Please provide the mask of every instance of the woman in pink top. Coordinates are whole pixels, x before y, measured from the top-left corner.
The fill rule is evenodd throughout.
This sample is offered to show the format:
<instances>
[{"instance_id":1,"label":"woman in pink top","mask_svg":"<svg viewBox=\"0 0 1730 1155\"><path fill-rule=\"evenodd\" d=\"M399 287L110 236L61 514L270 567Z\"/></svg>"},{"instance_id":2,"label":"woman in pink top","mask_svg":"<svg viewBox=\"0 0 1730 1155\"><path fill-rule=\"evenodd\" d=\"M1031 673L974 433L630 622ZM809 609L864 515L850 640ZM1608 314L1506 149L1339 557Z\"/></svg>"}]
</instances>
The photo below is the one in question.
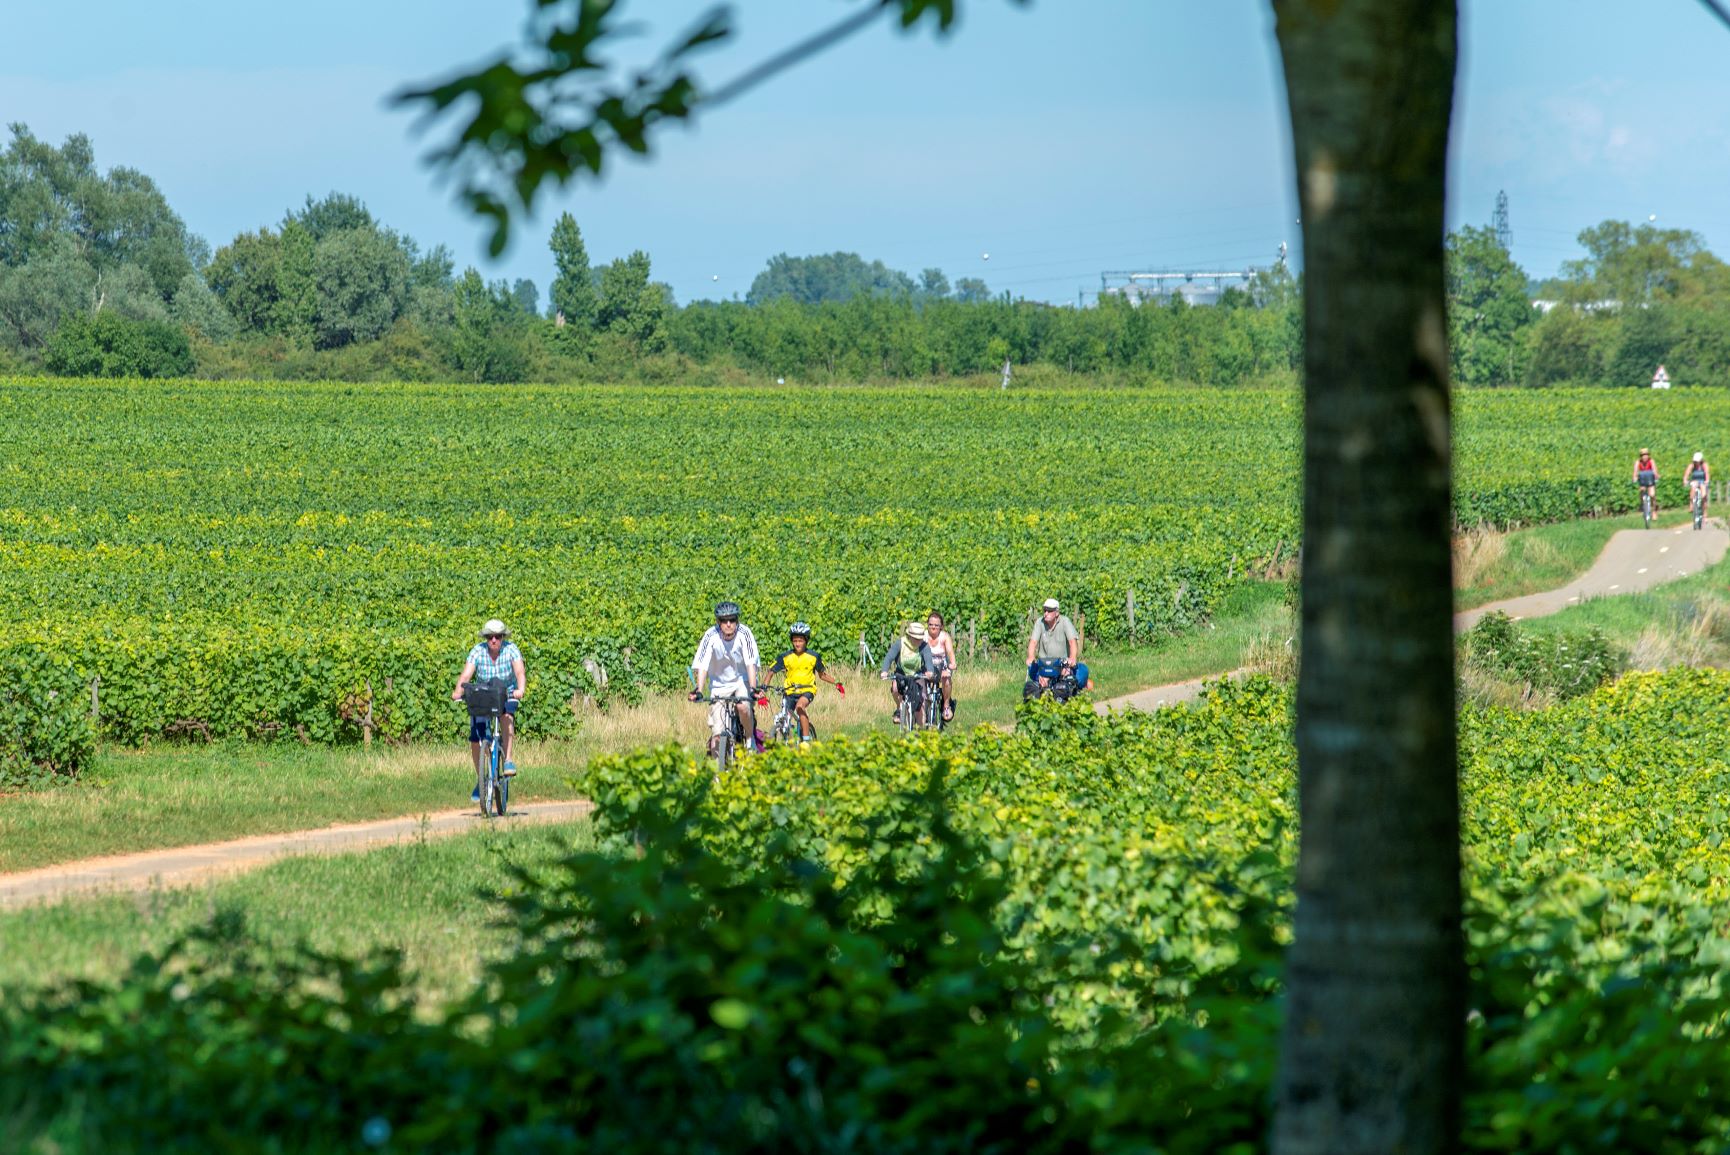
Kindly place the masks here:
<instances>
[{"instance_id":1,"label":"woman in pink top","mask_svg":"<svg viewBox=\"0 0 1730 1155\"><path fill-rule=\"evenodd\" d=\"M952 673L956 665L956 652L951 635L945 630L943 616L933 609L928 616L927 623L928 644L932 653L933 663L940 681L943 697L943 720L948 721L953 718L953 694Z\"/></svg>"}]
</instances>

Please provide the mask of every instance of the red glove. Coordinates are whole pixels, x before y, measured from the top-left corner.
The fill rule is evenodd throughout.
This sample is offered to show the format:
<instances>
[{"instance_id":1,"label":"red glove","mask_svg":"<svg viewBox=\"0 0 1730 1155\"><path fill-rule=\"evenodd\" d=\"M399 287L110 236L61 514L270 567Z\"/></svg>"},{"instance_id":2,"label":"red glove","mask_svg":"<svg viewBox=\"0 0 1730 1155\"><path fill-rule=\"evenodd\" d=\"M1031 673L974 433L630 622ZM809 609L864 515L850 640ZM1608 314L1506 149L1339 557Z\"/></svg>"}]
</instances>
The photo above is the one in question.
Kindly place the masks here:
<instances>
[{"instance_id":1,"label":"red glove","mask_svg":"<svg viewBox=\"0 0 1730 1155\"><path fill-rule=\"evenodd\" d=\"M844 685L838 681L836 684L838 695L843 696L845 695L845 689Z\"/></svg>"}]
</instances>

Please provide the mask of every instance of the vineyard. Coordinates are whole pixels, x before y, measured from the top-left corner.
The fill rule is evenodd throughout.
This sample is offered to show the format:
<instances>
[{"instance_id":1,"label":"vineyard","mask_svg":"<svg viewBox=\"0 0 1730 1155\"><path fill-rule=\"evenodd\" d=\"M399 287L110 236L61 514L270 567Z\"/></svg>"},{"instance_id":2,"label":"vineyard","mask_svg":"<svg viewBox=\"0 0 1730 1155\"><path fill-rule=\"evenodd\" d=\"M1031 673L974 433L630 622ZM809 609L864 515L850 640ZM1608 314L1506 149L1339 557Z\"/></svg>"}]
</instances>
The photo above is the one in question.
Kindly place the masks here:
<instances>
[{"instance_id":1,"label":"vineyard","mask_svg":"<svg viewBox=\"0 0 1730 1155\"><path fill-rule=\"evenodd\" d=\"M516 936L472 999L417 1008L408 978L392 958L264 957L234 924L140 962L112 987L74 983L5 992L0 1018L0 1087L27 1089L22 1119L66 1122L91 1150L244 1148L265 1134L284 1151L347 1149L366 1127L414 1150L761 1150L797 1129L803 1150L1259 1152L1266 1145L1295 839L1290 692L1255 679L1218 685L1196 709L1099 717L1082 707L1026 707L1015 733L864 739L773 751L721 783L675 746L595 761L581 784L596 803L600 850L574 855L510 901ZM1730 725L1730 676L1714 670L1643 674L1544 712L1465 711L1460 726L1470 1015L1462 1151L1686 1152L1726 1149L1730 1112L1711 1088L1730 1059L1730 1001L1720 975L1730 951L1730 766L1717 739Z\"/></svg>"},{"instance_id":2,"label":"vineyard","mask_svg":"<svg viewBox=\"0 0 1730 1155\"><path fill-rule=\"evenodd\" d=\"M184 735L346 741L448 733L447 691L479 620L498 614L514 627L532 673L526 732L568 732L580 696L676 687L713 602L734 597L765 640L797 616L814 623L818 650L851 656L862 634L877 650L901 617L938 606L966 645L1016 646L1035 602L1054 594L1085 619L1090 643L1129 644L1203 622L1233 584L1297 548L1299 396L1283 391L917 388L747 389L94 382L0 379L0 418L12 434L0 447L0 610L13 624L10 645L51 656L98 693L101 732L124 743ZM1545 520L1629 506L1628 461L1648 442L1667 471L1661 498L1680 503L1679 467L1696 431L1717 425L1726 405L1713 394L1520 393L1463 396L1457 502L1463 523Z\"/></svg>"}]
</instances>

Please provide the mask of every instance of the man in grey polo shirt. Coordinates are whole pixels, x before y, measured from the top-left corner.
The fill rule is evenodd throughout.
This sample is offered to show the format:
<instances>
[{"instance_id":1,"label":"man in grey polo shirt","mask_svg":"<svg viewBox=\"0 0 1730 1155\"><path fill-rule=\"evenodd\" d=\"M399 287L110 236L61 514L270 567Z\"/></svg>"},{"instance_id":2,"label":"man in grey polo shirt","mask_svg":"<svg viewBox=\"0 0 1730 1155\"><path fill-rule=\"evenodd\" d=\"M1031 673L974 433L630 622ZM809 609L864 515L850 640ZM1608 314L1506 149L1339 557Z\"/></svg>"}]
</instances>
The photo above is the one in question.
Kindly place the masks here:
<instances>
[{"instance_id":1,"label":"man in grey polo shirt","mask_svg":"<svg viewBox=\"0 0 1730 1155\"><path fill-rule=\"evenodd\" d=\"M1077 687L1083 690L1090 688L1088 667L1079 661L1080 635L1068 617L1060 612L1060 604L1056 598L1048 598L1043 604L1041 617L1034 624L1027 648L1028 678L1042 686L1051 684L1051 663L1074 668ZM1046 672L1040 672L1043 664Z\"/></svg>"}]
</instances>

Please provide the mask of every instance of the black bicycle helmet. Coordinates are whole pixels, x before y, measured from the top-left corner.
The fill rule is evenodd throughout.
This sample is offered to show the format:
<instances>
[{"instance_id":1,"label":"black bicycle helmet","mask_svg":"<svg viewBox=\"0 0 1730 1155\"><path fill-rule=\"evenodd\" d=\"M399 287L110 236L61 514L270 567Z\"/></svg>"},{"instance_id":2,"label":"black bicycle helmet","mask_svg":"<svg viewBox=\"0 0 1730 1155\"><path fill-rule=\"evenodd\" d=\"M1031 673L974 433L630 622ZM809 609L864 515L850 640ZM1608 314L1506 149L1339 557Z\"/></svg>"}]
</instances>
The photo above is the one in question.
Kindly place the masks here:
<instances>
[{"instance_id":1,"label":"black bicycle helmet","mask_svg":"<svg viewBox=\"0 0 1730 1155\"><path fill-rule=\"evenodd\" d=\"M733 601L722 601L715 606L714 615L717 621L727 618L737 619L740 615L740 607Z\"/></svg>"},{"instance_id":2,"label":"black bicycle helmet","mask_svg":"<svg viewBox=\"0 0 1730 1155\"><path fill-rule=\"evenodd\" d=\"M811 627L805 622L801 620L793 623L789 630L790 637L803 636L809 640L811 633Z\"/></svg>"}]
</instances>

